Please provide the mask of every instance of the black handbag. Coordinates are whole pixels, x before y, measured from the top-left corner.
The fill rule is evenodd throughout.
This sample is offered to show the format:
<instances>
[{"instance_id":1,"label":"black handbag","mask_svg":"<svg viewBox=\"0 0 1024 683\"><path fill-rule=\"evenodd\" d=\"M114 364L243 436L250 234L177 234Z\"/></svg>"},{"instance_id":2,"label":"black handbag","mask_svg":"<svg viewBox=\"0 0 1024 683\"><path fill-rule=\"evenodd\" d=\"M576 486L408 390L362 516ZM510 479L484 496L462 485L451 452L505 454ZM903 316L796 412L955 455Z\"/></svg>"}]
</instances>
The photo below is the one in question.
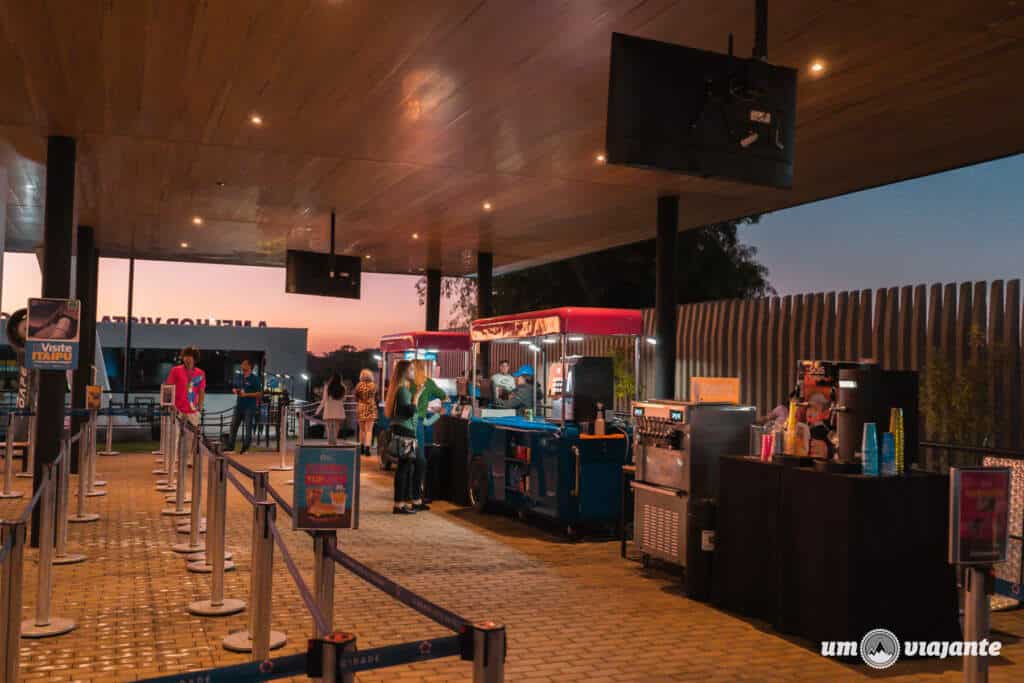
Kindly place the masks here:
<instances>
[{"instance_id":1,"label":"black handbag","mask_svg":"<svg viewBox=\"0 0 1024 683\"><path fill-rule=\"evenodd\" d=\"M416 457L416 440L413 438L396 434L393 431L389 443L389 454L395 461L400 462L413 461Z\"/></svg>"}]
</instances>

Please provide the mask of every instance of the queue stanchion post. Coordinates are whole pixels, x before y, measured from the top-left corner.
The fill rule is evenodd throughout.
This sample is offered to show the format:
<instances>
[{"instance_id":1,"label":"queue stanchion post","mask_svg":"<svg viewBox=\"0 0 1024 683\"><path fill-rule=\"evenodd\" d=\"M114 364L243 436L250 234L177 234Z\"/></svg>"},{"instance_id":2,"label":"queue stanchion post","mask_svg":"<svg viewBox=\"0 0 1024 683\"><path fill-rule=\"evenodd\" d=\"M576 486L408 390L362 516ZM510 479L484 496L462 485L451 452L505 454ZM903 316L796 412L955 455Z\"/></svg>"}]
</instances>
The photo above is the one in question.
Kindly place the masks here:
<instances>
[{"instance_id":1,"label":"queue stanchion post","mask_svg":"<svg viewBox=\"0 0 1024 683\"><path fill-rule=\"evenodd\" d=\"M113 450L113 433L114 419L113 410L108 404L105 434L105 449L99 452L99 456L117 456L121 452Z\"/></svg>"},{"instance_id":2,"label":"queue stanchion post","mask_svg":"<svg viewBox=\"0 0 1024 683\"><path fill-rule=\"evenodd\" d=\"M158 465L151 473L158 475L168 475L168 471L166 467L166 461L165 446L168 430L168 416L163 408L160 409L159 432L159 448L151 453L160 457L155 459ZM167 480L158 480L157 484L165 484Z\"/></svg>"},{"instance_id":3,"label":"queue stanchion post","mask_svg":"<svg viewBox=\"0 0 1024 683\"><path fill-rule=\"evenodd\" d=\"M168 423L166 442L164 446L163 468L168 479L158 481L155 490L166 493L176 493L175 470L175 459L177 455L178 445L182 439L185 428L183 417L175 416Z\"/></svg>"},{"instance_id":4,"label":"queue stanchion post","mask_svg":"<svg viewBox=\"0 0 1024 683\"><path fill-rule=\"evenodd\" d=\"M174 507L162 510L160 514L168 516L185 516L191 514L190 510L185 509L186 500L184 483L187 472L187 456L188 444L192 441L199 441L195 435L191 435L191 439L186 438L186 433L184 427L179 430L174 450L176 459L176 476L175 491L173 497Z\"/></svg>"},{"instance_id":5,"label":"queue stanchion post","mask_svg":"<svg viewBox=\"0 0 1024 683\"><path fill-rule=\"evenodd\" d=\"M279 431L279 443L280 465L273 466L271 469L277 471L291 471L292 467L288 465L286 460L288 448L287 437L287 407L283 405L279 409L280 416L278 429Z\"/></svg>"},{"instance_id":6,"label":"queue stanchion post","mask_svg":"<svg viewBox=\"0 0 1024 683\"><path fill-rule=\"evenodd\" d=\"M337 549L337 532L333 530L318 530L313 534L314 546L314 586L316 602L328 626L329 633L333 629L335 573L335 563L329 551ZM314 618L314 636L323 638L327 633L322 633Z\"/></svg>"},{"instance_id":7,"label":"queue stanchion post","mask_svg":"<svg viewBox=\"0 0 1024 683\"><path fill-rule=\"evenodd\" d=\"M216 453L207 448L207 459L208 467L206 496L207 494L207 531L204 550L194 554L186 555L187 564L186 569L193 573L211 573L215 570L211 560L215 555L212 549L218 540L214 537L222 527L218 525L217 518L219 511L216 491L218 484L216 480L214 468ZM220 543L221 551L225 561L224 570L229 571L234 570L235 566L232 561L232 553L226 550L222 538Z\"/></svg>"},{"instance_id":8,"label":"queue stanchion post","mask_svg":"<svg viewBox=\"0 0 1024 683\"><path fill-rule=\"evenodd\" d=\"M88 494L88 469L86 459L87 450L80 442L79 451L80 456L78 479L77 502L76 513L66 518L70 523L85 523L97 521L100 517L98 513L87 513L85 504Z\"/></svg>"},{"instance_id":9,"label":"queue stanchion post","mask_svg":"<svg viewBox=\"0 0 1024 683\"><path fill-rule=\"evenodd\" d=\"M105 487L107 483L97 471L97 466L99 453L98 446L98 412L95 410L90 410L89 423L90 428L89 433L89 447L92 475L92 487Z\"/></svg>"},{"instance_id":10,"label":"queue stanchion post","mask_svg":"<svg viewBox=\"0 0 1024 683\"><path fill-rule=\"evenodd\" d=\"M8 554L5 560L0 566L0 681L18 681L20 645L20 616L22 612L22 589L23 583L24 549L26 541L26 521L0 521L0 545L9 546Z\"/></svg>"},{"instance_id":11,"label":"queue stanchion post","mask_svg":"<svg viewBox=\"0 0 1024 683\"><path fill-rule=\"evenodd\" d=\"M22 472L18 472L15 476L21 478L33 478L35 455L35 444L36 418L34 405L27 418L28 423L26 439L27 443L25 468Z\"/></svg>"},{"instance_id":12,"label":"queue stanchion post","mask_svg":"<svg viewBox=\"0 0 1024 683\"><path fill-rule=\"evenodd\" d=\"M3 482L3 489L0 493L0 499L10 499L23 497L24 493L13 490L14 468L14 433L15 417L13 412L7 414L7 421L5 447L5 468Z\"/></svg>"},{"instance_id":13,"label":"queue stanchion post","mask_svg":"<svg viewBox=\"0 0 1024 683\"><path fill-rule=\"evenodd\" d=\"M61 635L72 631L77 625L75 620L51 616L52 582L52 572L54 548L54 521L56 509L56 492L59 463L47 465L44 474L43 491L40 501L40 524L38 566L37 595L34 618L22 621L21 634L22 638L36 639Z\"/></svg>"},{"instance_id":14,"label":"queue stanchion post","mask_svg":"<svg viewBox=\"0 0 1024 683\"><path fill-rule=\"evenodd\" d=\"M213 454L209 477L215 481L214 492L215 499L213 508L212 527L207 535L210 541L208 552L213 554L207 558L211 568L211 599L189 603L188 612L198 616L225 616L238 613L244 610L246 605L243 600L224 597L224 576L228 563L225 558L225 533L227 485L227 461L217 448Z\"/></svg>"},{"instance_id":15,"label":"queue stanchion post","mask_svg":"<svg viewBox=\"0 0 1024 683\"><path fill-rule=\"evenodd\" d=\"M352 671L338 672L338 664L342 657L355 653L357 648L357 640L354 634L342 632L335 632L325 636L321 640L321 675L320 679L322 683L355 683L355 675Z\"/></svg>"},{"instance_id":16,"label":"queue stanchion post","mask_svg":"<svg viewBox=\"0 0 1024 683\"><path fill-rule=\"evenodd\" d=\"M95 446L95 421L91 415L87 425L87 438L82 439L79 446L79 452L86 454L85 464L87 465L88 483L87 495L91 497L105 496L108 492L96 489L99 486L105 486L107 482L102 482L98 480L96 472L96 464L97 458Z\"/></svg>"},{"instance_id":17,"label":"queue stanchion post","mask_svg":"<svg viewBox=\"0 0 1024 683\"><path fill-rule=\"evenodd\" d=\"M189 542L172 545L173 552L189 554L201 552L205 547L199 543L199 537L202 522L201 517L203 466L203 460L201 456L199 439L193 439L190 448L192 455L191 501L189 528Z\"/></svg>"},{"instance_id":18,"label":"queue stanchion post","mask_svg":"<svg viewBox=\"0 0 1024 683\"><path fill-rule=\"evenodd\" d=\"M83 562L86 558L85 554L67 552L68 532L68 518L70 475L70 444L68 440L62 440L61 447L63 455L58 468L57 506L56 511L56 544L53 564L57 565L72 564ZM81 459L84 452L82 443L83 439L79 437L80 471L82 463ZM87 432L87 428L84 424L80 429L79 434L83 436Z\"/></svg>"},{"instance_id":19,"label":"queue stanchion post","mask_svg":"<svg viewBox=\"0 0 1024 683\"><path fill-rule=\"evenodd\" d=\"M240 652L252 652L254 661L262 661L268 658L270 651L282 647L286 642L286 636L283 632L271 630L273 561L274 540L271 528L276 518L276 506L273 502L257 501L254 506L252 565L250 580L250 610L249 629L229 634L223 641L223 647L229 651Z\"/></svg>"},{"instance_id":20,"label":"queue stanchion post","mask_svg":"<svg viewBox=\"0 0 1024 683\"><path fill-rule=\"evenodd\" d=\"M472 625L473 647L473 683L504 683L504 667L506 651L506 634L504 626L490 622Z\"/></svg>"}]
</instances>

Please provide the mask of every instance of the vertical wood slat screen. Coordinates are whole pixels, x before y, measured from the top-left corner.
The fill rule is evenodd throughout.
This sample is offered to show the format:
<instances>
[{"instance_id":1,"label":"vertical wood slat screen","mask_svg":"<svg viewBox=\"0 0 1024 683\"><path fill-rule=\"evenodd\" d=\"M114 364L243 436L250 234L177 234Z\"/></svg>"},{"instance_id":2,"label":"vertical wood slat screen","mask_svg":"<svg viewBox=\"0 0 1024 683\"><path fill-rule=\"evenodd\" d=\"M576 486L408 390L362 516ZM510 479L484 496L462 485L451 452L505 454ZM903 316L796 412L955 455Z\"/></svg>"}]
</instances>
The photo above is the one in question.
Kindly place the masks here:
<instances>
[{"instance_id":1,"label":"vertical wood slat screen","mask_svg":"<svg viewBox=\"0 0 1024 683\"><path fill-rule=\"evenodd\" d=\"M1022 306L1020 280L904 286L899 287L690 304L679 307L678 370L682 376L677 383L676 399L686 399L691 376L738 376L741 380L741 400L757 405L760 415L787 399L796 378L796 361L803 359L857 360L872 358L888 369L926 370L930 358L945 353L961 371L971 359L970 337L972 328L977 330L1005 360L989 369L989 395L999 414L995 436L997 445L1010 448L1024 447L1020 402L1024 392L1024 374L1021 341ZM645 387L652 386L653 369L645 366ZM649 311L644 316L653 326L653 316Z\"/></svg>"}]
</instances>

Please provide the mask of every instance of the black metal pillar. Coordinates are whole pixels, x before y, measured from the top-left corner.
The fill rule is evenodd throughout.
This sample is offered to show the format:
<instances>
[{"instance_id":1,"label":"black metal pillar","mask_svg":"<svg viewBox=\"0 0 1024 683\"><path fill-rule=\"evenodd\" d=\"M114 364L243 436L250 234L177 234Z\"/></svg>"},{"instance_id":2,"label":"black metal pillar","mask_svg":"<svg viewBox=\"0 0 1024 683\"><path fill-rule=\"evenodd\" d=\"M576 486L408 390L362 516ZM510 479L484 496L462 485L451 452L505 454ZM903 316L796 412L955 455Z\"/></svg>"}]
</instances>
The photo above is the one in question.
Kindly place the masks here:
<instances>
[{"instance_id":1,"label":"black metal pillar","mask_svg":"<svg viewBox=\"0 0 1024 683\"><path fill-rule=\"evenodd\" d=\"M440 313L441 287L442 275L440 270L434 269L428 269L426 273L426 324L425 329L429 331L436 331L440 329Z\"/></svg>"},{"instance_id":2,"label":"black metal pillar","mask_svg":"<svg viewBox=\"0 0 1024 683\"><path fill-rule=\"evenodd\" d=\"M98 260L93 227L79 226L77 232L76 287L75 297L81 301L81 312L79 358L79 365L73 376L72 399L72 407L76 409L85 408L86 388L92 381L95 356ZM71 468L73 473L78 473L78 462L79 442L72 445ZM87 420L75 415L72 419L72 434L76 433Z\"/></svg>"},{"instance_id":3,"label":"black metal pillar","mask_svg":"<svg viewBox=\"0 0 1024 683\"><path fill-rule=\"evenodd\" d=\"M493 317L493 254L489 252L478 252L477 263L477 318ZM480 356L478 362L479 375L486 377L490 376L490 345L488 341L480 344Z\"/></svg>"},{"instance_id":4,"label":"black metal pillar","mask_svg":"<svg viewBox=\"0 0 1024 683\"><path fill-rule=\"evenodd\" d=\"M54 136L48 138L42 276L42 297L70 298L71 263L73 238L76 144L74 138ZM43 486L45 468L58 456L61 435L63 431L66 380L64 372L40 371L38 387L38 416L36 421L35 454L33 473L33 492ZM31 536L31 545L38 548L40 507L37 505L33 512Z\"/></svg>"},{"instance_id":5,"label":"black metal pillar","mask_svg":"<svg viewBox=\"0 0 1024 683\"><path fill-rule=\"evenodd\" d=\"M127 409L129 404L129 400L131 369L133 299L134 287L134 256L129 261L128 290L125 339L123 361L123 392L124 408Z\"/></svg>"},{"instance_id":6,"label":"black metal pillar","mask_svg":"<svg viewBox=\"0 0 1024 683\"><path fill-rule=\"evenodd\" d=\"M654 398L673 399L675 391L677 296L676 272L677 268L677 249L679 196L658 197L657 212L656 274L656 297L655 306L657 343L655 349Z\"/></svg>"}]
</instances>

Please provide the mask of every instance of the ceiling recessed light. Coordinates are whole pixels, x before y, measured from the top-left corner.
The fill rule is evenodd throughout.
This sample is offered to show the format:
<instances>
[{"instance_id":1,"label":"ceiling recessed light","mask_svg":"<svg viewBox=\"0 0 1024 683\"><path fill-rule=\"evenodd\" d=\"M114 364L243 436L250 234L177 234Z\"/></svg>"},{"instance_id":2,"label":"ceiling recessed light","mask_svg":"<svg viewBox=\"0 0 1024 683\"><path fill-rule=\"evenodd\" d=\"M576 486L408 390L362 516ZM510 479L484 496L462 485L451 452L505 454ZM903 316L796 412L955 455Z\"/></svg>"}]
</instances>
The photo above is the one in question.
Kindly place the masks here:
<instances>
[{"instance_id":1,"label":"ceiling recessed light","mask_svg":"<svg viewBox=\"0 0 1024 683\"><path fill-rule=\"evenodd\" d=\"M482 206L483 210L486 211L491 211L492 209L492 205L489 201L485 201Z\"/></svg>"},{"instance_id":2,"label":"ceiling recessed light","mask_svg":"<svg viewBox=\"0 0 1024 683\"><path fill-rule=\"evenodd\" d=\"M417 240L415 239L419 239L419 234L417 233L413 233L412 235L412 239Z\"/></svg>"},{"instance_id":3,"label":"ceiling recessed light","mask_svg":"<svg viewBox=\"0 0 1024 683\"><path fill-rule=\"evenodd\" d=\"M597 163L598 163L602 164L606 162L606 155L602 153L598 153L595 158Z\"/></svg>"},{"instance_id":4,"label":"ceiling recessed light","mask_svg":"<svg viewBox=\"0 0 1024 683\"><path fill-rule=\"evenodd\" d=\"M369 260L370 259L373 257L369 254L368 254L364 256L366 257L365 258Z\"/></svg>"},{"instance_id":5,"label":"ceiling recessed light","mask_svg":"<svg viewBox=\"0 0 1024 683\"><path fill-rule=\"evenodd\" d=\"M203 221L202 217L198 216L194 216L192 219L192 223L195 225L202 225Z\"/></svg>"},{"instance_id":6,"label":"ceiling recessed light","mask_svg":"<svg viewBox=\"0 0 1024 683\"><path fill-rule=\"evenodd\" d=\"M216 181L216 186L219 188L223 188L226 186L225 185L224 181Z\"/></svg>"},{"instance_id":7,"label":"ceiling recessed light","mask_svg":"<svg viewBox=\"0 0 1024 683\"><path fill-rule=\"evenodd\" d=\"M826 66L824 62L820 60L816 60L810 64L810 69L811 73L816 75L820 75L824 73L826 69Z\"/></svg>"},{"instance_id":8,"label":"ceiling recessed light","mask_svg":"<svg viewBox=\"0 0 1024 683\"><path fill-rule=\"evenodd\" d=\"M187 248L189 247L189 243L184 241L180 243L180 247L183 248Z\"/></svg>"},{"instance_id":9,"label":"ceiling recessed light","mask_svg":"<svg viewBox=\"0 0 1024 683\"><path fill-rule=\"evenodd\" d=\"M249 118L251 124L258 126L262 125L263 121L262 117L258 114L252 114Z\"/></svg>"}]
</instances>

